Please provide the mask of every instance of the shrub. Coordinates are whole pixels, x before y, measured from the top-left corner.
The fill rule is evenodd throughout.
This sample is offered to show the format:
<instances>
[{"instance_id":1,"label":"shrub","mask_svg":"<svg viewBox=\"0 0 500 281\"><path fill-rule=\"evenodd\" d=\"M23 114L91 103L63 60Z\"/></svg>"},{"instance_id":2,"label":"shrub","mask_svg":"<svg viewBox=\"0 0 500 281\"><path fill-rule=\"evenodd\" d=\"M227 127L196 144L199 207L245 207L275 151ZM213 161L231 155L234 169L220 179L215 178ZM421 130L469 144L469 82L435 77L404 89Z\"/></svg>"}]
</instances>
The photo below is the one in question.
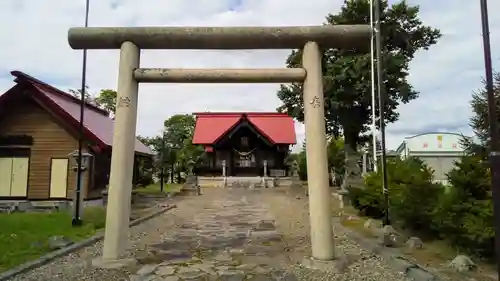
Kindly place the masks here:
<instances>
[{"instance_id":1,"label":"shrub","mask_svg":"<svg viewBox=\"0 0 500 281\"><path fill-rule=\"evenodd\" d=\"M447 239L453 244L461 248L486 257L491 257L494 253L494 237L493 214L491 192L490 175L487 163L479 157L471 156L464 156L460 162L455 163L455 167L448 175L448 180L452 187L449 192L440 198L440 202L435 211L433 224L435 229L439 232L440 236Z\"/></svg>"},{"instance_id":2,"label":"shrub","mask_svg":"<svg viewBox=\"0 0 500 281\"><path fill-rule=\"evenodd\" d=\"M432 178L433 172L423 163L419 160L414 158L410 158L405 160L393 159L387 161L389 204L391 218L399 221L406 227L422 230L428 230L432 220L432 216L437 205L439 196L443 192L444 188L439 184L432 183ZM365 189L351 189L349 193L351 201L354 207L360 210L363 214L377 218L384 216L385 204L382 185L382 174L380 168L377 172L370 173L365 179Z\"/></svg>"}]
</instances>

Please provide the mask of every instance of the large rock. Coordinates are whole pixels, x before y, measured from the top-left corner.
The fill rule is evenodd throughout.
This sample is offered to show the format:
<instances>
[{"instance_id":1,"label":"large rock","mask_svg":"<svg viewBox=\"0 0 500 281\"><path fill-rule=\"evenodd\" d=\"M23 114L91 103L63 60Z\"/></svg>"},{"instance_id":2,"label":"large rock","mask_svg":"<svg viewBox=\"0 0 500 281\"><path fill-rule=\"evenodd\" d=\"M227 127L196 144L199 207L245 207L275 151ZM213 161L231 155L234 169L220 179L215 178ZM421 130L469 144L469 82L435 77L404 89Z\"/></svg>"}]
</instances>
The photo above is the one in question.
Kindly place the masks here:
<instances>
[{"instance_id":1,"label":"large rock","mask_svg":"<svg viewBox=\"0 0 500 281\"><path fill-rule=\"evenodd\" d=\"M461 273L463 273L468 272L473 270L477 267L475 263L467 256L463 255L457 255L448 265L449 267Z\"/></svg>"},{"instance_id":2,"label":"large rock","mask_svg":"<svg viewBox=\"0 0 500 281\"><path fill-rule=\"evenodd\" d=\"M406 246L410 249L422 249L423 247L423 243L421 239L417 237L410 237L406 242Z\"/></svg>"},{"instance_id":3,"label":"large rock","mask_svg":"<svg viewBox=\"0 0 500 281\"><path fill-rule=\"evenodd\" d=\"M381 244L386 247L398 247L402 244L404 243L402 235L395 231L393 227L389 225L385 225L379 232L379 238L380 244Z\"/></svg>"}]
</instances>

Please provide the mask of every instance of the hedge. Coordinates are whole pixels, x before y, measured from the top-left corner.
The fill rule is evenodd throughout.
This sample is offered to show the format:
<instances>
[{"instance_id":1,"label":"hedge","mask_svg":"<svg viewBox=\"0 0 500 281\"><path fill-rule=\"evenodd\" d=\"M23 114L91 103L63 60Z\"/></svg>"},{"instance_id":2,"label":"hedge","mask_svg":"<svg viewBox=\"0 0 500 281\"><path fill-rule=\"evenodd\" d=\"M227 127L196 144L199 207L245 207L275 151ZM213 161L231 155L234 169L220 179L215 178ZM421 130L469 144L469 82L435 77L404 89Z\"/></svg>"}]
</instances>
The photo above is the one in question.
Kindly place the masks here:
<instances>
[{"instance_id":1,"label":"hedge","mask_svg":"<svg viewBox=\"0 0 500 281\"><path fill-rule=\"evenodd\" d=\"M437 239L444 239L454 246L471 253L489 258L493 257L494 253L493 243L494 239L493 216L490 175L487 163L478 157L470 156L465 156L455 163L454 168L447 174L449 187L433 182L433 171L417 158L410 158L405 160L395 159L387 162L390 218L392 222L396 222L404 228L414 231L423 232ZM355 188L350 190L349 194L352 205L364 215L380 219L384 214L384 200L382 192L380 168L379 172L369 173L365 179L365 189Z\"/></svg>"}]
</instances>

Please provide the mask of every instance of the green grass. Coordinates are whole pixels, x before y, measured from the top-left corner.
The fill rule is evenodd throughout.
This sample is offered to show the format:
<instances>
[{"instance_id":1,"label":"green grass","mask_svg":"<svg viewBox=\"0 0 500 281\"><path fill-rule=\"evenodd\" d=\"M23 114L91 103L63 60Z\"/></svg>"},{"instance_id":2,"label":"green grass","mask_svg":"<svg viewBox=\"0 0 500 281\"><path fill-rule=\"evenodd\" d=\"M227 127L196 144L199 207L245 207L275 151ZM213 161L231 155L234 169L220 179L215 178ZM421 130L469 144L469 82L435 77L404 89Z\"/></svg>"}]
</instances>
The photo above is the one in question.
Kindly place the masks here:
<instances>
[{"instance_id":1,"label":"green grass","mask_svg":"<svg viewBox=\"0 0 500 281\"><path fill-rule=\"evenodd\" d=\"M169 192L178 193L182 187L182 184L170 184L164 183L164 189L163 193L160 189L160 183L156 183L154 184L148 185L148 186L135 189L133 190L140 194L151 195L156 195L163 194Z\"/></svg>"},{"instance_id":2,"label":"green grass","mask_svg":"<svg viewBox=\"0 0 500 281\"><path fill-rule=\"evenodd\" d=\"M35 259L44 254L50 251L48 244L48 239L53 236L61 235L75 242L91 236L98 230L104 228L105 224L105 209L98 207L90 207L85 209L83 219L84 224L79 227L72 227L71 222L72 218L70 212L38 213L14 213L10 214L0 213L0 272L4 271L28 261Z\"/></svg>"}]
</instances>

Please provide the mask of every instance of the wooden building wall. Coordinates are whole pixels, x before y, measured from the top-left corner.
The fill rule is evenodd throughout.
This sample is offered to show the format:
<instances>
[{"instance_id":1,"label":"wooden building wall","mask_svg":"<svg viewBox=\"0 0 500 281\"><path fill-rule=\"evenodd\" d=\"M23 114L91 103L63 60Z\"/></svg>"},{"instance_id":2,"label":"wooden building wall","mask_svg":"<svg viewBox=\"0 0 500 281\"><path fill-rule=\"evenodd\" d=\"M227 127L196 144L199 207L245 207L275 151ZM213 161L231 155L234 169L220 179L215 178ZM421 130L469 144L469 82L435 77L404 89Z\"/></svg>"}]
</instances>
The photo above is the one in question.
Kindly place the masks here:
<instances>
[{"instance_id":1,"label":"wooden building wall","mask_svg":"<svg viewBox=\"0 0 500 281\"><path fill-rule=\"evenodd\" d=\"M10 112L2 112L0 119L0 135L27 135L33 137L33 144L31 147L31 152L29 164L28 189L28 199L49 199L51 164L51 159L56 158L67 158L70 153L78 148L77 140L69 133L68 128L64 128L60 120L56 120L54 116L49 113L33 100L26 100ZM76 173L71 170L71 163L70 161L68 175L68 187L67 198L72 198L76 182ZM85 177L84 190L83 194L86 198L87 193L88 179L89 172L87 172Z\"/></svg>"}]
</instances>

